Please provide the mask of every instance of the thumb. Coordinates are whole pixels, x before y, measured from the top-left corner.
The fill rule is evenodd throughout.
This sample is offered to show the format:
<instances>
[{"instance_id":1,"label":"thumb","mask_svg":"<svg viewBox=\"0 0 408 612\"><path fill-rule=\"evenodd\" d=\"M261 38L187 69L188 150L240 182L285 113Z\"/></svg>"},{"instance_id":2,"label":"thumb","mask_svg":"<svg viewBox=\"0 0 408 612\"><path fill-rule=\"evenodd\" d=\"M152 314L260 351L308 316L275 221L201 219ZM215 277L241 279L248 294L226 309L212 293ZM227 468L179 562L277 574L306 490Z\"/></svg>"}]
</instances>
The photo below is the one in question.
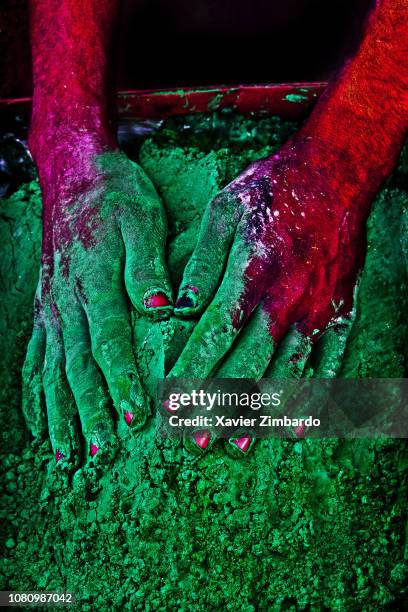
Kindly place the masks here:
<instances>
[{"instance_id":1,"label":"thumb","mask_svg":"<svg viewBox=\"0 0 408 612\"><path fill-rule=\"evenodd\" d=\"M172 289L165 259L165 231L161 223L153 227L151 222L147 222L143 231L134 232L130 228L131 240L123 231L126 251L125 280L126 289L135 308L142 314L150 314L156 316L165 316L170 314L173 309ZM138 236L136 244L134 235Z\"/></svg>"}]
</instances>

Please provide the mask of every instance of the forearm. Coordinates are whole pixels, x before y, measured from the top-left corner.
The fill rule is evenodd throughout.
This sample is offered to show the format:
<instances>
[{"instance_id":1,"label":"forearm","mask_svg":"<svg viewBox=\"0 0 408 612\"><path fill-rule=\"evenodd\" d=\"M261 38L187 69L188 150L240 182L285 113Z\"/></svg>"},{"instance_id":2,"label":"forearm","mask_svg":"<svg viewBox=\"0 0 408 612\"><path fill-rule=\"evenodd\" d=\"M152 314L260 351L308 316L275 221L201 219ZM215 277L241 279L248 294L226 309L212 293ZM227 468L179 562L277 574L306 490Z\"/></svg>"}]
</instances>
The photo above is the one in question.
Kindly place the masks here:
<instances>
[{"instance_id":1,"label":"forearm","mask_svg":"<svg viewBox=\"0 0 408 612\"><path fill-rule=\"evenodd\" d=\"M408 55L408 0L378 0L368 20L360 46L352 60L347 62L338 77L329 87L296 138L302 141L309 152L311 163L327 171L334 188L339 188L348 202L358 196L366 201L376 191L393 167L406 135L408 111L408 68L406 59Z\"/></svg>"},{"instance_id":2,"label":"forearm","mask_svg":"<svg viewBox=\"0 0 408 612\"><path fill-rule=\"evenodd\" d=\"M63 145L77 138L94 144L95 148L116 145L110 109L112 92L111 65L114 52L113 43L119 0L31 0L31 32L33 63L33 78L34 84L32 121L30 135L30 145L37 163L41 165L43 158L49 155L49 147L57 147L60 136Z\"/></svg>"}]
</instances>

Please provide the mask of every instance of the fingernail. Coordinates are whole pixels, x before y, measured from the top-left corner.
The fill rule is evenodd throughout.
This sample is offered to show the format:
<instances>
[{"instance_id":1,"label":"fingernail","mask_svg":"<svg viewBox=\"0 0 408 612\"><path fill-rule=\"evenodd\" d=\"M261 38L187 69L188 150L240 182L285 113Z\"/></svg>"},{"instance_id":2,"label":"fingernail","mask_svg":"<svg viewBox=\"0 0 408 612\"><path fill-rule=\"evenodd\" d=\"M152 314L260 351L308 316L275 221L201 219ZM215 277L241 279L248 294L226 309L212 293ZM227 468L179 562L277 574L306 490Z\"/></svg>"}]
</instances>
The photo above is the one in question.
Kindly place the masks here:
<instances>
[{"instance_id":1,"label":"fingernail","mask_svg":"<svg viewBox=\"0 0 408 612\"><path fill-rule=\"evenodd\" d=\"M144 304L146 308L157 308L170 306L171 304L168 298L165 293L161 292L155 292L157 293L148 294L144 299Z\"/></svg>"},{"instance_id":2,"label":"fingernail","mask_svg":"<svg viewBox=\"0 0 408 612\"><path fill-rule=\"evenodd\" d=\"M198 301L198 289L194 286L188 285L183 288L182 292L175 305L175 309L181 309L196 308Z\"/></svg>"},{"instance_id":3,"label":"fingernail","mask_svg":"<svg viewBox=\"0 0 408 612\"><path fill-rule=\"evenodd\" d=\"M252 440L253 439L249 436L242 436L242 437L232 440L232 443L236 445L242 452L246 453L249 447Z\"/></svg>"},{"instance_id":4,"label":"fingernail","mask_svg":"<svg viewBox=\"0 0 408 612\"><path fill-rule=\"evenodd\" d=\"M97 445L91 442L90 445L90 456L93 457L95 456L100 449L99 448Z\"/></svg>"},{"instance_id":5,"label":"fingernail","mask_svg":"<svg viewBox=\"0 0 408 612\"><path fill-rule=\"evenodd\" d=\"M192 438L193 436L194 441L202 450L206 449L209 443L210 439L210 432L207 430L201 430L203 431L198 431L194 432Z\"/></svg>"},{"instance_id":6,"label":"fingernail","mask_svg":"<svg viewBox=\"0 0 408 612\"><path fill-rule=\"evenodd\" d=\"M60 451L57 448L56 451L55 455L56 463L58 463L61 459L65 458L64 454Z\"/></svg>"},{"instance_id":7,"label":"fingernail","mask_svg":"<svg viewBox=\"0 0 408 612\"><path fill-rule=\"evenodd\" d=\"M177 300L175 306L175 308L179 309L192 308L195 306L195 303L192 298L191 298L187 296L183 296Z\"/></svg>"},{"instance_id":8,"label":"fingernail","mask_svg":"<svg viewBox=\"0 0 408 612\"><path fill-rule=\"evenodd\" d=\"M130 426L131 423L133 419L134 415L131 411L124 411L124 418L127 425Z\"/></svg>"},{"instance_id":9,"label":"fingernail","mask_svg":"<svg viewBox=\"0 0 408 612\"><path fill-rule=\"evenodd\" d=\"M303 437L305 433L306 429L306 425L304 424L302 424L294 428L294 433L299 437Z\"/></svg>"},{"instance_id":10,"label":"fingernail","mask_svg":"<svg viewBox=\"0 0 408 612\"><path fill-rule=\"evenodd\" d=\"M177 412L177 408L174 407L169 404L171 404L170 400L165 400L162 405L164 409L168 412L172 413Z\"/></svg>"}]
</instances>

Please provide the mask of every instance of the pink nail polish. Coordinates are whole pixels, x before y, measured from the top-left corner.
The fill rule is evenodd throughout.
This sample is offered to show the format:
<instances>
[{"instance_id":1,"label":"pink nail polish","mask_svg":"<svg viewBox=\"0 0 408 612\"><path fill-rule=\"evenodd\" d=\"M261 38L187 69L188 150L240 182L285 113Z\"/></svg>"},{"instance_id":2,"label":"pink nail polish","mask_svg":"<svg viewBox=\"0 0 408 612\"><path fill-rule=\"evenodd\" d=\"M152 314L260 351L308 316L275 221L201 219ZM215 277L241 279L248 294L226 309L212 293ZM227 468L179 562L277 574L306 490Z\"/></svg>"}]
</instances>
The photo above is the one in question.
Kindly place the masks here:
<instances>
[{"instance_id":1,"label":"pink nail polish","mask_svg":"<svg viewBox=\"0 0 408 612\"><path fill-rule=\"evenodd\" d=\"M177 412L177 408L171 407L170 404L170 400L165 400L162 405L163 407L167 412L172 413Z\"/></svg>"},{"instance_id":2,"label":"pink nail polish","mask_svg":"<svg viewBox=\"0 0 408 612\"><path fill-rule=\"evenodd\" d=\"M245 453L248 449L250 445L252 438L249 436L243 436L239 438L232 440L232 443L236 445L241 451Z\"/></svg>"},{"instance_id":3,"label":"pink nail polish","mask_svg":"<svg viewBox=\"0 0 408 612\"><path fill-rule=\"evenodd\" d=\"M197 445L198 446L203 450L208 446L210 439L210 432L206 430L201 430L203 431L198 431L194 432L192 437Z\"/></svg>"},{"instance_id":4,"label":"pink nail polish","mask_svg":"<svg viewBox=\"0 0 408 612\"><path fill-rule=\"evenodd\" d=\"M305 433L306 429L306 428L305 424L302 424L295 428L294 429L294 433L299 437L303 437Z\"/></svg>"},{"instance_id":5,"label":"pink nail polish","mask_svg":"<svg viewBox=\"0 0 408 612\"><path fill-rule=\"evenodd\" d=\"M90 456L93 457L95 456L100 449L99 448L97 445L91 442L90 445Z\"/></svg>"},{"instance_id":6,"label":"pink nail polish","mask_svg":"<svg viewBox=\"0 0 408 612\"><path fill-rule=\"evenodd\" d=\"M125 421L126 422L129 427L133 419L134 414L133 413L129 411L125 411L124 413L124 417Z\"/></svg>"},{"instance_id":7,"label":"pink nail polish","mask_svg":"<svg viewBox=\"0 0 408 612\"><path fill-rule=\"evenodd\" d=\"M159 292L151 295L145 299L145 306L148 308L155 308L168 306L171 304L170 303L167 297L164 293Z\"/></svg>"},{"instance_id":8,"label":"pink nail polish","mask_svg":"<svg viewBox=\"0 0 408 612\"><path fill-rule=\"evenodd\" d=\"M60 451L57 449L56 448L55 458L57 463L62 459L64 458L64 454Z\"/></svg>"}]
</instances>

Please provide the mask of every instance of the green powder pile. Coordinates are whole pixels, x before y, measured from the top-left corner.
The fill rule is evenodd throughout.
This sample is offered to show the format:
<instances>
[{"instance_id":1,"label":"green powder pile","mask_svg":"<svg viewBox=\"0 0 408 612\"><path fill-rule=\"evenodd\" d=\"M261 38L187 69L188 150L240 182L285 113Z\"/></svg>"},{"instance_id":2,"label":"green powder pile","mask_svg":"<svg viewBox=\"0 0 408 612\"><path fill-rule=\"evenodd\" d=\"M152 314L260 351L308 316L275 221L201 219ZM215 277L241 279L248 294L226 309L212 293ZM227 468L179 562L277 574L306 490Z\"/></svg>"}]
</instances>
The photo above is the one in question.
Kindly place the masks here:
<instances>
[{"instance_id":1,"label":"green powder pile","mask_svg":"<svg viewBox=\"0 0 408 612\"><path fill-rule=\"evenodd\" d=\"M118 430L122 443L114 464L102 475L84 467L66 482L57 476L48 441L35 445L28 439L20 409L21 392L20 371L31 329L32 301L38 278L40 243L40 191L33 181L2 202L0 228L4 254L0 262L2 302L1 306L2 370L0 374L2 478L1 543L3 551L0 589L63 591L76 592L78 610L228 610L248 612L258 610L380 610L404 608L408 600L407 493L408 452L404 440L265 440L258 442L250 456L241 460L232 458L222 445L200 458L188 456L177 440L156 439L154 417L143 432L133 434L123 425ZM138 160L154 182L166 206L169 223L168 259L175 288L180 280L184 266L195 245L200 218L209 199L251 161L273 152L297 126L277 119L250 119L227 113L169 119L138 148ZM358 295L357 315L340 374L345 377L401 377L407 375L407 287L408 232L407 153L375 201L368 225L368 253ZM179 355L195 322L171 321L156 324L134 315L136 352L142 375L151 392Z\"/></svg>"}]
</instances>

